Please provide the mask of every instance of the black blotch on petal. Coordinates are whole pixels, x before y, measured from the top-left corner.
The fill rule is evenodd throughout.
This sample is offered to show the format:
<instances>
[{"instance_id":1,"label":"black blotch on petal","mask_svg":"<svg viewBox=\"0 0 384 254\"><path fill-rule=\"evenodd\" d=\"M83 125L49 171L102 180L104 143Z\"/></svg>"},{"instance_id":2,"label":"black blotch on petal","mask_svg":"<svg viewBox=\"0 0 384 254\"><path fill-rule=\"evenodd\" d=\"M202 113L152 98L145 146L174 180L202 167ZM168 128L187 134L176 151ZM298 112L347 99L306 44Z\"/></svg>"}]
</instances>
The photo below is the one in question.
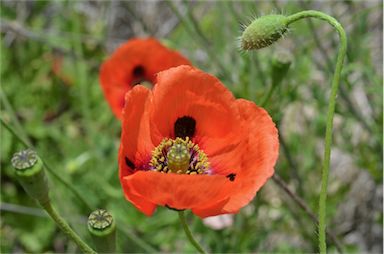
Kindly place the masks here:
<instances>
[{"instance_id":1,"label":"black blotch on petal","mask_svg":"<svg viewBox=\"0 0 384 254\"><path fill-rule=\"evenodd\" d=\"M129 161L128 157L125 157L125 162L127 166L133 170L134 168L135 170L135 166L134 164L130 159Z\"/></svg>"},{"instance_id":2,"label":"black blotch on petal","mask_svg":"<svg viewBox=\"0 0 384 254\"><path fill-rule=\"evenodd\" d=\"M174 124L174 132L176 137L179 137L184 139L187 137L192 138L194 135L195 134L196 122L192 117L188 116L185 116L178 118Z\"/></svg>"},{"instance_id":3,"label":"black blotch on petal","mask_svg":"<svg viewBox=\"0 0 384 254\"><path fill-rule=\"evenodd\" d=\"M234 181L236 177L236 174L232 173L230 175L229 173L226 177L231 181Z\"/></svg>"},{"instance_id":4,"label":"black blotch on petal","mask_svg":"<svg viewBox=\"0 0 384 254\"><path fill-rule=\"evenodd\" d=\"M141 78L145 75L145 70L143 66L139 65L137 66L132 70L132 74L134 78L134 79Z\"/></svg>"}]
</instances>

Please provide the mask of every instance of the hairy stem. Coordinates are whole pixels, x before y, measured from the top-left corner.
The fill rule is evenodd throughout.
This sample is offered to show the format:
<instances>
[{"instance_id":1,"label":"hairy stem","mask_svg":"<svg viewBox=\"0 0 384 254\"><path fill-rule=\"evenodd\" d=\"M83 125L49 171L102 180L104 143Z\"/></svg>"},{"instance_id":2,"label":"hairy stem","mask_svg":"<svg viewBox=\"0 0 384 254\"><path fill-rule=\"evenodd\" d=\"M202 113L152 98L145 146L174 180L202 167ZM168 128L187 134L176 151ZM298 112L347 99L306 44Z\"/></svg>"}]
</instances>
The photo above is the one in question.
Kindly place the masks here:
<instances>
[{"instance_id":1,"label":"hairy stem","mask_svg":"<svg viewBox=\"0 0 384 254\"><path fill-rule=\"evenodd\" d=\"M204 249L202 247L194 238L186 222L185 218L184 211L178 211L178 213L180 221L181 224L190 242L196 249L199 253L206 253Z\"/></svg>"},{"instance_id":2,"label":"hairy stem","mask_svg":"<svg viewBox=\"0 0 384 254\"><path fill-rule=\"evenodd\" d=\"M317 18L326 21L336 29L340 38L340 45L334 74L332 82L331 91L329 102L327 117L325 140L324 157L322 168L321 188L319 202L319 249L320 253L326 253L326 206L327 190L331 151L332 137L333 120L335 109L337 93L340 81L341 72L347 48L347 39L345 31L338 21L332 17L321 12L311 10L307 11L303 11L292 15L288 17L288 25L298 20L305 18Z\"/></svg>"}]
</instances>

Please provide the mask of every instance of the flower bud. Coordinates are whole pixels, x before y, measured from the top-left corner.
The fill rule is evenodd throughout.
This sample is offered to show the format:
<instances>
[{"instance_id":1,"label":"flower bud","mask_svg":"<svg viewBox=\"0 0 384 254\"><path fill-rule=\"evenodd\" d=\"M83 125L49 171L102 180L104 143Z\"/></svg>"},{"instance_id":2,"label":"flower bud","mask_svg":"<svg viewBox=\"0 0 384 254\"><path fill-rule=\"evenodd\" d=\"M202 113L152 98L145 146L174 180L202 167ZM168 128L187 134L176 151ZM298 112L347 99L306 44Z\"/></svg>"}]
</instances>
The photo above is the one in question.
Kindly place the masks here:
<instances>
[{"instance_id":1,"label":"flower bud","mask_svg":"<svg viewBox=\"0 0 384 254\"><path fill-rule=\"evenodd\" d=\"M88 218L88 229L91 234L97 251L101 253L115 253L116 245L116 229L115 222L111 214L106 211L107 210L101 209L97 209L90 214Z\"/></svg>"},{"instance_id":2,"label":"flower bud","mask_svg":"<svg viewBox=\"0 0 384 254\"><path fill-rule=\"evenodd\" d=\"M241 37L241 48L244 50L260 49L269 46L282 37L284 33L288 30L287 21L287 17L280 15L266 15L256 19L245 29Z\"/></svg>"},{"instance_id":3,"label":"flower bud","mask_svg":"<svg viewBox=\"0 0 384 254\"><path fill-rule=\"evenodd\" d=\"M46 177L44 172L43 165L42 161L38 157L35 151L29 149L24 150L14 154L11 161L12 164L15 169L16 175L20 183L23 187L26 192L33 198L37 200L40 204L44 204L49 202L49 190Z\"/></svg>"}]
</instances>

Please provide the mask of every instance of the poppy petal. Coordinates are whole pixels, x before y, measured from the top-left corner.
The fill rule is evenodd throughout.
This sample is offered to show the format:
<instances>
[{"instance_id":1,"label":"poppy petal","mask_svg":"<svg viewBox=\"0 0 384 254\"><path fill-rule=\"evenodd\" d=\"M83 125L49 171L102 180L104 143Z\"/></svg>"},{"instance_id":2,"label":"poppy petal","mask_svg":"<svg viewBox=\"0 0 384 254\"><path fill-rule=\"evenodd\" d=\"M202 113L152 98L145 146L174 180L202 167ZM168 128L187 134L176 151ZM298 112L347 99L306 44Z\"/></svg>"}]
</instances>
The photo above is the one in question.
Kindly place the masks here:
<instances>
[{"instance_id":1,"label":"poppy petal","mask_svg":"<svg viewBox=\"0 0 384 254\"><path fill-rule=\"evenodd\" d=\"M194 113L194 117L200 117L204 120L208 109L213 106L222 107L220 112L226 112L233 114L231 109L231 105L234 99L231 93L214 77L190 66L181 66L158 73L157 84L160 88L155 87L153 91L154 95L154 111L152 114L152 125L164 136L168 135L173 132L173 125L177 118L190 113ZM199 127L206 133L219 136L218 131L224 131L213 128L212 121L210 125L206 125ZM222 113L217 121L222 122L227 118L222 117ZM233 128L234 122L228 126L222 126L226 128ZM195 104L197 101L200 106L200 111ZM206 104L206 108L202 107ZM210 116L214 117L214 113Z\"/></svg>"},{"instance_id":2,"label":"poppy petal","mask_svg":"<svg viewBox=\"0 0 384 254\"><path fill-rule=\"evenodd\" d=\"M114 114L120 119L122 118L122 111L125 93L131 89L138 83L144 80L156 84L156 74L161 71L179 65L190 65L189 61L179 53L167 48L154 38L148 38L146 39L132 39L121 45L102 65L100 69L100 83L106 98Z\"/></svg>"},{"instance_id":3,"label":"poppy petal","mask_svg":"<svg viewBox=\"0 0 384 254\"><path fill-rule=\"evenodd\" d=\"M229 199L229 197L215 203L205 207L201 207L193 208L192 211L193 213L201 218L205 218L210 216L221 215L219 214L229 213L225 211L224 212L223 208L228 201Z\"/></svg>"},{"instance_id":4,"label":"poppy petal","mask_svg":"<svg viewBox=\"0 0 384 254\"><path fill-rule=\"evenodd\" d=\"M237 175L237 182L236 191L231 196L230 201L222 208L228 212L235 212L241 207L249 203L256 193L274 173L274 166L277 159L279 147L277 130L271 118L265 110L257 106L253 103L239 98L236 102L243 121L243 126L249 126L248 134L249 132L249 138L247 146L247 150L244 154L243 159L243 168Z\"/></svg>"},{"instance_id":5,"label":"poppy petal","mask_svg":"<svg viewBox=\"0 0 384 254\"><path fill-rule=\"evenodd\" d=\"M145 214L145 215L150 216L153 214L156 209L157 205L154 204L146 200L141 197L136 195L129 191L124 191L124 194L127 200L131 202L135 207ZM123 190L126 190L126 188L123 188Z\"/></svg>"},{"instance_id":6,"label":"poppy petal","mask_svg":"<svg viewBox=\"0 0 384 254\"><path fill-rule=\"evenodd\" d=\"M148 116L148 112L152 97L150 90L142 86L136 86L126 94L126 101L123 116L123 129L121 138L122 142L120 147L121 155L119 156L121 168L124 172L121 171L121 177L136 169L140 169L142 164L145 164L150 158L151 152L154 148L150 138L150 133Z\"/></svg>"},{"instance_id":7,"label":"poppy petal","mask_svg":"<svg viewBox=\"0 0 384 254\"><path fill-rule=\"evenodd\" d=\"M214 200L221 200L227 198L231 191L231 185L233 185L226 177L218 175L198 175L176 174L171 173L169 174L151 171L139 171L139 172L126 176L122 180L124 186L129 189L129 191L135 195L140 196L144 199L152 203L177 209L190 209L196 207L206 207Z\"/></svg>"}]
</instances>

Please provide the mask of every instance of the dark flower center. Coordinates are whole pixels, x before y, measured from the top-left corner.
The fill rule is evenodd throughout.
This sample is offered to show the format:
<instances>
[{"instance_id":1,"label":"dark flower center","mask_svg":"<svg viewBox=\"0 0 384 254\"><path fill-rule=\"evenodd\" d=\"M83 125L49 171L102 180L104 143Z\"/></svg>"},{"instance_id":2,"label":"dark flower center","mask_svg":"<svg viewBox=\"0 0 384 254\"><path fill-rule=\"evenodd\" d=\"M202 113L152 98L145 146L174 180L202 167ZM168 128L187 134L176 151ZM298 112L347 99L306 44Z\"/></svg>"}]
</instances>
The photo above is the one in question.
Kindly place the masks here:
<instances>
[{"instance_id":1,"label":"dark flower center","mask_svg":"<svg viewBox=\"0 0 384 254\"><path fill-rule=\"evenodd\" d=\"M130 85L133 86L140 84L145 86L150 89L153 87L153 83L146 77L147 74L145 69L142 65L138 65L134 67L131 74L131 81Z\"/></svg>"},{"instance_id":2,"label":"dark flower center","mask_svg":"<svg viewBox=\"0 0 384 254\"><path fill-rule=\"evenodd\" d=\"M139 65L137 66L132 70L132 74L134 79L141 78L143 78L145 74L145 70L143 66Z\"/></svg>"},{"instance_id":3,"label":"dark flower center","mask_svg":"<svg viewBox=\"0 0 384 254\"><path fill-rule=\"evenodd\" d=\"M192 117L187 116L183 116L183 117L178 118L174 124L174 131L175 137L179 137L183 139L184 139L187 137L192 138L194 135L195 134L196 122Z\"/></svg>"}]
</instances>

